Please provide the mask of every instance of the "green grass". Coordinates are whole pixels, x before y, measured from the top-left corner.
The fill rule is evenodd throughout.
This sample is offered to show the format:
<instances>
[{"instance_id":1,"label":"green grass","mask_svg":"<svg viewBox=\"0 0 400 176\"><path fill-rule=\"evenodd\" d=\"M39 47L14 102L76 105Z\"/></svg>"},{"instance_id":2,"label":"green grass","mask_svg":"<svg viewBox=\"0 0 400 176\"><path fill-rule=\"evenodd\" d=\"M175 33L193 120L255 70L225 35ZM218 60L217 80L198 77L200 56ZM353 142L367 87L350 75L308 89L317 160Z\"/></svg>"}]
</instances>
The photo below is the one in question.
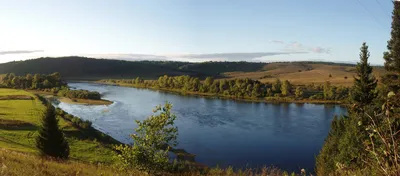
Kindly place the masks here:
<instances>
[{"instance_id":1,"label":"green grass","mask_svg":"<svg viewBox=\"0 0 400 176\"><path fill-rule=\"evenodd\" d=\"M120 171L108 165L96 165L74 161L65 161L61 162L38 157L30 154L27 154L4 149L0 149L0 175L15 176L26 176L30 175L51 176L57 175L60 176L98 176L129 175L136 176L142 175L144 174L136 171Z\"/></svg>"},{"instance_id":2,"label":"green grass","mask_svg":"<svg viewBox=\"0 0 400 176\"><path fill-rule=\"evenodd\" d=\"M2 120L0 126L0 147L7 149L38 154L38 153L35 147L35 138L37 134L37 131L40 125L41 115L45 108L43 104L36 98L33 100L0 100L0 120ZM101 140L95 140L92 138L82 137L90 135L76 128L69 122L61 118L59 118L59 124L65 134L70 145L70 159L79 160L86 162L91 162L112 163L115 152L111 149L111 145L102 143ZM23 90L7 89L0 89L0 96L13 95L26 95L36 97L32 94Z\"/></svg>"},{"instance_id":3,"label":"green grass","mask_svg":"<svg viewBox=\"0 0 400 176\"><path fill-rule=\"evenodd\" d=\"M0 96L13 95L28 95L33 96L33 95L23 90L12 89L2 88L0 90Z\"/></svg>"}]
</instances>

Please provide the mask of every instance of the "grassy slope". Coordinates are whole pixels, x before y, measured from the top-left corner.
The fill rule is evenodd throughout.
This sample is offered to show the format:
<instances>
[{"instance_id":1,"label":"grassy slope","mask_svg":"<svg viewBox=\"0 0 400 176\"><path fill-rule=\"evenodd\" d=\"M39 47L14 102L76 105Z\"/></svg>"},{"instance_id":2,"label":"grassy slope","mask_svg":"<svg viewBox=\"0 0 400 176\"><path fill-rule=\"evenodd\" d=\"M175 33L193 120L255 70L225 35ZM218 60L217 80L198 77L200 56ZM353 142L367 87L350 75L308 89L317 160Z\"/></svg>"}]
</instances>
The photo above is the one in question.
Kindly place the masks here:
<instances>
[{"instance_id":1,"label":"grassy slope","mask_svg":"<svg viewBox=\"0 0 400 176\"><path fill-rule=\"evenodd\" d=\"M310 63L292 62L294 63L272 63L265 66L262 70L250 72L230 72L224 73L225 76L231 78L248 78L255 79L259 80L263 82L273 82L277 78L284 80L288 80L294 84L309 84L313 83L318 84L322 84L326 81L329 81L334 84L337 85L351 86L353 83L353 76L355 76L355 66L343 65L314 64ZM374 67L374 75L378 78L385 73L384 69L381 67ZM347 75L347 79L343 78ZM330 73L332 77L329 77Z\"/></svg>"},{"instance_id":2,"label":"grassy slope","mask_svg":"<svg viewBox=\"0 0 400 176\"><path fill-rule=\"evenodd\" d=\"M7 122L7 123L0 123L0 147L24 152L37 153L35 146L35 137L37 134L37 130L40 123L40 118L43 111L44 107L40 101L36 99L32 100L0 100L0 120ZM68 143L69 141L71 151L70 156L71 159L81 160L87 162L96 162L111 163L114 153L109 146L96 141L85 138L81 131L74 127L69 122L59 118L59 125L63 130L67 137ZM32 94L22 90L6 89L0 89L0 95L28 95L34 97Z\"/></svg>"},{"instance_id":3,"label":"grassy slope","mask_svg":"<svg viewBox=\"0 0 400 176\"><path fill-rule=\"evenodd\" d=\"M97 165L89 164L73 161L62 162L58 162L37 157L36 156L18 152L2 149L0 149L0 175L15 176L35 175L39 176L52 176L56 175L65 176L98 176L103 175L103 176L126 175L130 175L134 176L139 175L143 175L138 172L132 171L126 172L122 172L115 169L107 165Z\"/></svg>"}]
</instances>

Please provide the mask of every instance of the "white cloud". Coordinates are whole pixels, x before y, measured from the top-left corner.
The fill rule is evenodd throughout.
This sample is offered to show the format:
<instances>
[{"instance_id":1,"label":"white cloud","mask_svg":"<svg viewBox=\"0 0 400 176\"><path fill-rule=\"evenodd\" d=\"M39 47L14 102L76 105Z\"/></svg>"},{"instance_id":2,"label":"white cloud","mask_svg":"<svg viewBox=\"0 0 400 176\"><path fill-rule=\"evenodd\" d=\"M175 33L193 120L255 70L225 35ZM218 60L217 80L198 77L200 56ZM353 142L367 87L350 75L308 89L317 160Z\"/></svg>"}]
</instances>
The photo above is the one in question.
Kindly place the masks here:
<instances>
[{"instance_id":1,"label":"white cloud","mask_svg":"<svg viewBox=\"0 0 400 176\"><path fill-rule=\"evenodd\" d=\"M318 47L308 46L305 45L296 41L294 42L287 43L282 41L277 40L273 40L270 42L278 44L285 44L285 47L281 50L285 51L296 52L308 52L322 54L329 54L331 53L331 49L329 48Z\"/></svg>"},{"instance_id":2,"label":"white cloud","mask_svg":"<svg viewBox=\"0 0 400 176\"><path fill-rule=\"evenodd\" d=\"M43 50L11 50L7 51L0 51L0 55L16 54L26 54L39 52L43 52Z\"/></svg>"}]
</instances>

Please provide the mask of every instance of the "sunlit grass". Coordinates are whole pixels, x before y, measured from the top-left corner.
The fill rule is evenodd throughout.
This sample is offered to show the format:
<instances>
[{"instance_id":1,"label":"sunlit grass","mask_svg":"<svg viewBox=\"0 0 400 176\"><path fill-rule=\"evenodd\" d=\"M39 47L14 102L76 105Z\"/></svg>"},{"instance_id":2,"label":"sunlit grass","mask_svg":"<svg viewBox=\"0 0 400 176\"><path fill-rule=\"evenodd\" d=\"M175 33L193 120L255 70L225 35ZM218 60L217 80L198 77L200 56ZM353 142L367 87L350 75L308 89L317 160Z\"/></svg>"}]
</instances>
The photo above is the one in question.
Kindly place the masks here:
<instances>
[{"instance_id":1,"label":"sunlit grass","mask_svg":"<svg viewBox=\"0 0 400 176\"><path fill-rule=\"evenodd\" d=\"M0 100L0 120L4 120L8 124L0 124L0 147L24 152L37 153L35 146L35 138L37 134L38 127L40 126L41 115L45 108L43 104L38 99L32 100ZM88 139L83 139L82 136L87 135L78 129L73 127L71 123L60 118L58 123L65 133L70 146L70 158L87 162L93 162L112 163L114 152L109 145L102 144L101 141L96 141ZM26 95L34 97L34 95L28 92L22 90L8 89L0 89L0 96L13 95ZM15 122L15 124L11 123Z\"/></svg>"}]
</instances>

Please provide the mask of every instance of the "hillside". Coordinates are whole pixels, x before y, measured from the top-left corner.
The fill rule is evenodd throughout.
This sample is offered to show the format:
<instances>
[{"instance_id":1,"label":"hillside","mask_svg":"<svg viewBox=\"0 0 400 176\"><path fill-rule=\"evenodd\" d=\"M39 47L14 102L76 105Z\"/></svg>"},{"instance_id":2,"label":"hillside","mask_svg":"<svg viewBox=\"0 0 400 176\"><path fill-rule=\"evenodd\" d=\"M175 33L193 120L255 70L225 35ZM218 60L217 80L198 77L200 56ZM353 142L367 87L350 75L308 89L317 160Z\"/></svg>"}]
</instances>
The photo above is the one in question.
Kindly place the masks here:
<instances>
[{"instance_id":1,"label":"hillside","mask_svg":"<svg viewBox=\"0 0 400 176\"><path fill-rule=\"evenodd\" d=\"M36 73L47 74L57 72L61 73L66 79L86 79L109 78L117 78L135 76L139 76L147 78L150 78L165 74L178 75L187 74L192 75L196 75L196 73L184 72L176 68L186 63L180 62L168 62L146 61L133 62L117 60L96 59L81 57L72 57L48 58L41 58L23 61L12 62L0 64L0 73L14 73L18 75L24 75L28 73Z\"/></svg>"},{"instance_id":2,"label":"hillside","mask_svg":"<svg viewBox=\"0 0 400 176\"><path fill-rule=\"evenodd\" d=\"M249 78L262 81L260 82L273 82L277 78L284 80L289 80L291 83L299 85L300 84L322 84L327 81L329 81L334 84L340 85L351 86L353 83L353 78L356 72L355 65L345 64L330 63L304 62L290 62L286 63L274 63L266 64L261 70L252 72L228 72L224 73L224 76L230 78ZM374 67L374 75L378 78L385 73L384 67Z\"/></svg>"},{"instance_id":3,"label":"hillside","mask_svg":"<svg viewBox=\"0 0 400 176\"><path fill-rule=\"evenodd\" d=\"M335 84L348 85L352 84L355 73L355 66L350 64L345 64L322 62L290 62L264 63L242 62L208 62L196 63L184 62L162 61L130 61L112 60L70 56L71 57L47 58L41 58L23 61L12 62L0 64L0 74L9 73L14 73L18 75L24 75L28 73L34 73L49 74L55 72L60 72L64 79L85 80L114 79L119 79L123 78L128 79L139 77L146 79L156 79L160 76L165 75L173 76L182 75L188 75L203 78L209 76L232 79L237 78L249 78L266 82L271 82L278 78L289 81L295 84L309 84L313 83L320 84L329 81ZM383 67L376 67L374 74L378 77L384 73Z\"/></svg>"},{"instance_id":4,"label":"hillside","mask_svg":"<svg viewBox=\"0 0 400 176\"><path fill-rule=\"evenodd\" d=\"M35 138L37 134L37 130L40 125L41 116L45 108L41 101L31 93L22 90L10 89L0 89L0 97L5 97L0 99L0 148L29 153L37 154L37 150L35 146ZM113 163L112 158L115 154L112 148L112 144L118 144L113 141L109 141L105 138L101 138L95 135L93 131L79 129L70 122L62 118L59 118L59 124L65 134L70 145L70 159L88 162ZM17 97L27 97L23 99Z\"/></svg>"}]
</instances>

